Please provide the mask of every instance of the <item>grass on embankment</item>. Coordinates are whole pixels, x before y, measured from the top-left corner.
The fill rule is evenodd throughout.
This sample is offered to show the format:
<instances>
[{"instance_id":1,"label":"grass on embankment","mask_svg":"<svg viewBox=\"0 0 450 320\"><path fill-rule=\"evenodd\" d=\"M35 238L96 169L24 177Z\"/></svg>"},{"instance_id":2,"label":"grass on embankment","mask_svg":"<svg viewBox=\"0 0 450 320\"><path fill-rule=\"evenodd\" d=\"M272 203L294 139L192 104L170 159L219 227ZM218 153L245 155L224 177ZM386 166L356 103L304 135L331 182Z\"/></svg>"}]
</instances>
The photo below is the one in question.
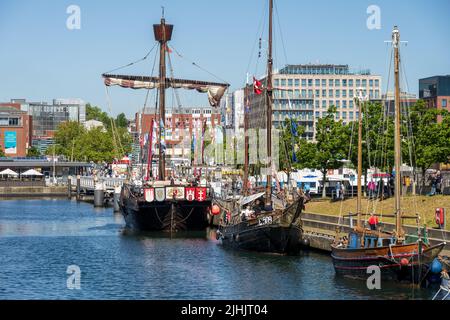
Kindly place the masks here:
<instances>
[{"instance_id":1,"label":"grass on embankment","mask_svg":"<svg viewBox=\"0 0 450 320\"><path fill-rule=\"evenodd\" d=\"M442 207L446 209L446 229L450 231L450 196L410 196L402 197L401 205L403 214L408 216L412 216L418 213L421 220L421 226L426 222L427 227L433 228L438 226L435 222L435 209ZM328 215L346 216L349 212L356 213L356 197L342 201L332 202L329 200L324 200L316 199L306 204L306 212L316 213ZM362 206L363 218L368 219L370 212L374 212L377 214L394 214L394 198L390 198L382 201L362 199ZM395 223L394 218L380 217L380 222ZM415 220L411 219L405 219L403 224L410 225L415 225Z\"/></svg>"}]
</instances>

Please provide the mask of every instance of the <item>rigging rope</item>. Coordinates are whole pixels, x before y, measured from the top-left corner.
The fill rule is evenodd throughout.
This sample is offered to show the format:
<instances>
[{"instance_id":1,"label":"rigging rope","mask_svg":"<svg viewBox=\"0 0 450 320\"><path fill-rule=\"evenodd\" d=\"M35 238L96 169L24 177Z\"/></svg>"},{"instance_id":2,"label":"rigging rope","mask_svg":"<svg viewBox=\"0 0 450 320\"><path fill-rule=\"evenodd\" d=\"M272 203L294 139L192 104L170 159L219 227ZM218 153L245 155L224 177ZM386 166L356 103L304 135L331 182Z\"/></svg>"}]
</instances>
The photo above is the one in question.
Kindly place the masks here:
<instances>
[{"instance_id":1,"label":"rigging rope","mask_svg":"<svg viewBox=\"0 0 450 320\"><path fill-rule=\"evenodd\" d=\"M150 50L144 57L133 62L127 64L123 66L113 69L109 71L105 72L106 74L125 68L131 66L147 59L147 58L150 54L155 48L157 45L157 43L155 43L155 44Z\"/></svg>"}]
</instances>

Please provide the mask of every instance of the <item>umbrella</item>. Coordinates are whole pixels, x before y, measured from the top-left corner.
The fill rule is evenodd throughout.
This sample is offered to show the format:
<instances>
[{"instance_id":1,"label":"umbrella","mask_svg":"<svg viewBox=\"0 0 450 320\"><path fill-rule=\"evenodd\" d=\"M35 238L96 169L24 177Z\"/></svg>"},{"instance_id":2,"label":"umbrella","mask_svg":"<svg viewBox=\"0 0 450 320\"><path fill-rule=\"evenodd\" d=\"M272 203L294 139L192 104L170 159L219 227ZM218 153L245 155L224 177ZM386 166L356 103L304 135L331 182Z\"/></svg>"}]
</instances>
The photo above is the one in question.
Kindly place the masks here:
<instances>
[{"instance_id":1,"label":"umbrella","mask_svg":"<svg viewBox=\"0 0 450 320\"><path fill-rule=\"evenodd\" d=\"M43 174L33 169L30 169L20 175L24 176L43 176Z\"/></svg>"},{"instance_id":2,"label":"umbrella","mask_svg":"<svg viewBox=\"0 0 450 320\"><path fill-rule=\"evenodd\" d=\"M8 168L9 169L6 169L0 172L0 175L14 176L18 176L18 173L15 172Z\"/></svg>"}]
</instances>

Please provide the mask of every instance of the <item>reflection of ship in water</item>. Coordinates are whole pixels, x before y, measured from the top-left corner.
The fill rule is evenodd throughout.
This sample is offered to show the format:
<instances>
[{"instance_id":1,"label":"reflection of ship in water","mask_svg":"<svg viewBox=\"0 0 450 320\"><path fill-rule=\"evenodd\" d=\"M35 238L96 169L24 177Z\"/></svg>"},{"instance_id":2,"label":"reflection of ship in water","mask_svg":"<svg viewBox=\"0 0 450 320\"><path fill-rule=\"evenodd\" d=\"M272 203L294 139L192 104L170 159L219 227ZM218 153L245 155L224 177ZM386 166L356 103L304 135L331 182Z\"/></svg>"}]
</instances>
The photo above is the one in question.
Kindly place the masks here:
<instances>
[{"instance_id":1,"label":"reflection of ship in water","mask_svg":"<svg viewBox=\"0 0 450 320\"><path fill-rule=\"evenodd\" d=\"M165 94L166 88L193 90L207 94L211 106L218 107L222 97L229 85L228 84L182 79L166 76L166 57L171 51L167 42L171 40L173 25L166 24L165 19L161 18L161 23L153 26L155 38L159 43L159 76L138 76L107 74L103 74L105 85L136 89L157 89L157 96L159 101L155 103L159 109L158 121L152 121L148 134L150 137L147 141L146 153L141 143L141 159L147 158L146 173L143 164L141 168L140 177L123 185L119 204L125 219L127 227L138 230L161 231L201 230L210 225L212 218L210 214L211 198L208 183L188 183L186 177L180 182L174 181L173 174L171 180L167 179L166 164L166 132ZM153 157L157 158L157 171L155 179L151 178ZM158 149L158 155L153 155L153 147ZM170 71L172 66L169 55ZM141 133L139 139L143 140Z\"/></svg>"},{"instance_id":2,"label":"reflection of ship in water","mask_svg":"<svg viewBox=\"0 0 450 320\"><path fill-rule=\"evenodd\" d=\"M170 233L163 231L142 231L134 229L126 228L121 230L122 235L135 237L138 239L202 239L206 241L216 241L216 228L207 227L202 230L181 231L174 233Z\"/></svg>"}]
</instances>

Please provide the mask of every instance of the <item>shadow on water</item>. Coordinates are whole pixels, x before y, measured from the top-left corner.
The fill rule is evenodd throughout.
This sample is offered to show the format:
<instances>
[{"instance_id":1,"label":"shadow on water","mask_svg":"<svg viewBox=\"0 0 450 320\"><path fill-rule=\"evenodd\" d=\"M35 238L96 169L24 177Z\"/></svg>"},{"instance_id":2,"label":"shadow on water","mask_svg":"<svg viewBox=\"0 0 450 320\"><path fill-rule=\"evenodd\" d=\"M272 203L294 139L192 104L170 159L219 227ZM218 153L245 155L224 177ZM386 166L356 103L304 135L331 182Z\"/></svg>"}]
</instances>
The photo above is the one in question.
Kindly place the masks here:
<instances>
[{"instance_id":1,"label":"shadow on water","mask_svg":"<svg viewBox=\"0 0 450 320\"><path fill-rule=\"evenodd\" d=\"M186 231L171 232L153 231L143 231L135 230L124 227L120 230L122 235L128 237L132 237L140 239L197 239L212 240L216 241L216 230L211 228L207 228L206 230Z\"/></svg>"}]
</instances>

